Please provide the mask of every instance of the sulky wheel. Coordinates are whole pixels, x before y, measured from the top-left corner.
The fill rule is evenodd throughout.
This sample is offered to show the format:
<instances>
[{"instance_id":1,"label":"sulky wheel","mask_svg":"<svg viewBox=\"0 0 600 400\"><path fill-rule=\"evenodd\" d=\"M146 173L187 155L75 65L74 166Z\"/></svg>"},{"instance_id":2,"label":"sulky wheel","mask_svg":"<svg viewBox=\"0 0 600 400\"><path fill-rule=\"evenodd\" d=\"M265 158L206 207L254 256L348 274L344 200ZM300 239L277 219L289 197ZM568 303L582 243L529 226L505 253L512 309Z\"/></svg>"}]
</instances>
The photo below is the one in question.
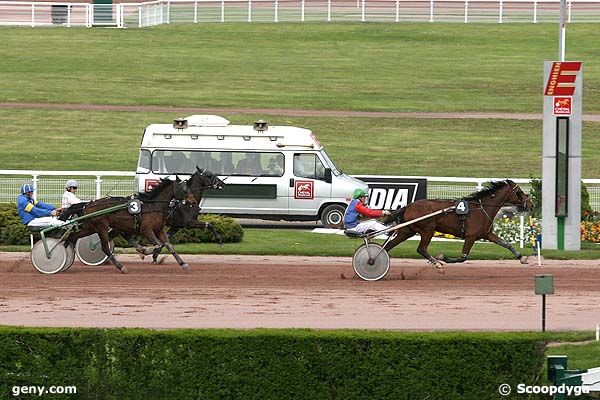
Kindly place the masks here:
<instances>
[{"instance_id":1,"label":"sulky wheel","mask_svg":"<svg viewBox=\"0 0 600 400\"><path fill-rule=\"evenodd\" d=\"M31 260L34 267L40 272L46 274L54 274L61 271L65 265L68 257L66 248L63 242L60 242L58 239L50 238L45 239L48 249L51 249L50 258L47 257L42 239L35 243L31 251Z\"/></svg>"},{"instance_id":2,"label":"sulky wheel","mask_svg":"<svg viewBox=\"0 0 600 400\"><path fill-rule=\"evenodd\" d=\"M388 253L383 248L381 245L374 243L369 243L368 245L364 245L357 249L353 258L353 267L356 274L362 279L368 281L375 281L383 278L388 273L390 266L390 261Z\"/></svg>"},{"instance_id":3,"label":"sulky wheel","mask_svg":"<svg viewBox=\"0 0 600 400\"><path fill-rule=\"evenodd\" d=\"M82 263L89 266L97 266L103 264L109 257L103 252L100 239L97 233L94 234L78 239L75 245L75 252ZM114 250L114 242L110 240L109 245L110 251Z\"/></svg>"},{"instance_id":4,"label":"sulky wheel","mask_svg":"<svg viewBox=\"0 0 600 400\"><path fill-rule=\"evenodd\" d=\"M67 255L67 259L65 263L65 264L61 270L61 272L67 271L73 264L75 259L75 252L74 247L72 243L71 243L66 246Z\"/></svg>"}]
</instances>

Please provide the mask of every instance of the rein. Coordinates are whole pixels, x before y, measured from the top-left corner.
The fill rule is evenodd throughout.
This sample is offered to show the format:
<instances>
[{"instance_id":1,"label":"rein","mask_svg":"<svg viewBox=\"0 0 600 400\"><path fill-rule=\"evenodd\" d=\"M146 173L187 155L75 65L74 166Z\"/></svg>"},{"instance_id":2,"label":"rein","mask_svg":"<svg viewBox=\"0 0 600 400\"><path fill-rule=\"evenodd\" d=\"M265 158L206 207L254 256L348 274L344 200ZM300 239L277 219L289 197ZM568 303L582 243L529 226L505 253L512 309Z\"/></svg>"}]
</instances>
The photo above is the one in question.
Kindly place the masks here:
<instances>
[{"instance_id":1,"label":"rein","mask_svg":"<svg viewBox=\"0 0 600 400\"><path fill-rule=\"evenodd\" d=\"M200 190L211 189L215 189L219 186L217 185L219 184L215 183L207 186L197 186L199 187L193 186L192 186L187 187L191 190Z\"/></svg>"},{"instance_id":2,"label":"rein","mask_svg":"<svg viewBox=\"0 0 600 400\"><path fill-rule=\"evenodd\" d=\"M475 209L474 211L481 210L485 215L490 223L491 223L488 232L493 229L493 222L494 218L491 217L485 208L485 206L498 207L498 210L506 204L510 204L511 203L506 203L510 194L515 194L519 186L511 187L511 192L509 193L501 204L487 204L482 202L482 199L478 199L477 201L471 200L472 201L467 200L467 203L472 204L479 204L480 207ZM522 207L526 206L526 201L523 201ZM512 205L517 205L515 204L511 204Z\"/></svg>"}]
</instances>

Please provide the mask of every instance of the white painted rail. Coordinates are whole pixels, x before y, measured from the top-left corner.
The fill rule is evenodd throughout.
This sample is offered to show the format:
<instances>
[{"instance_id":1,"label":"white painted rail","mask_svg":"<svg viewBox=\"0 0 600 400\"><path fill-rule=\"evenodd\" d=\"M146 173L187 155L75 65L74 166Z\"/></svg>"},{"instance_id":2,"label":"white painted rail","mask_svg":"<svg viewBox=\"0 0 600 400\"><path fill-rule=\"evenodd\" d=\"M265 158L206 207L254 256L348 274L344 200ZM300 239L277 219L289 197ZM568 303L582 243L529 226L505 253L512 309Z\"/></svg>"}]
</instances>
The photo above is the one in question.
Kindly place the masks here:
<instances>
[{"instance_id":1,"label":"white painted rail","mask_svg":"<svg viewBox=\"0 0 600 400\"><path fill-rule=\"evenodd\" d=\"M251 22L428 22L485 23L557 23L560 5L559 0L348 0L159 0L139 3L97 4L51 2L0 1L0 25L45 26L86 26L143 27L175 23ZM600 0L568 0L567 5L567 19L569 23L586 22L600 22Z\"/></svg>"}]
</instances>

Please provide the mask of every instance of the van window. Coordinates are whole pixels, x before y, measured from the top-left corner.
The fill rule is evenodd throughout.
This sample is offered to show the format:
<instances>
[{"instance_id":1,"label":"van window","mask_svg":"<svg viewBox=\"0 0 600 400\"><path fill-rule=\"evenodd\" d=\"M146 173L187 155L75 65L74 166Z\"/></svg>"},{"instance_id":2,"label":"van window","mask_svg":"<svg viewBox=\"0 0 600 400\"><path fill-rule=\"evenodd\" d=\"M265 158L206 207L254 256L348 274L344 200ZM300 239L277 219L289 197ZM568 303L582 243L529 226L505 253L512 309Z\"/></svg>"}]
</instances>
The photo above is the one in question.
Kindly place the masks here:
<instances>
[{"instance_id":1,"label":"van window","mask_svg":"<svg viewBox=\"0 0 600 400\"><path fill-rule=\"evenodd\" d=\"M191 160L189 158L189 152L173 150L157 150L152 153L152 172L160 174L185 174L193 171Z\"/></svg>"},{"instance_id":2,"label":"van window","mask_svg":"<svg viewBox=\"0 0 600 400\"><path fill-rule=\"evenodd\" d=\"M322 149L321 154L325 161L326 165L331 169L333 174L337 176L341 175L341 171L339 171L327 153L323 150Z\"/></svg>"},{"instance_id":3,"label":"van window","mask_svg":"<svg viewBox=\"0 0 600 400\"><path fill-rule=\"evenodd\" d=\"M279 177L283 176L284 170L284 157L282 153L238 152L231 152L232 163L235 165L235 169L232 173L232 175L244 176L268 176Z\"/></svg>"},{"instance_id":4,"label":"van window","mask_svg":"<svg viewBox=\"0 0 600 400\"><path fill-rule=\"evenodd\" d=\"M152 153L152 169L155 174L192 174L198 168L209 170L214 173L220 175L255 176L266 176L281 177L284 173L284 157L283 153L263 152L197 151L162 150L157 150Z\"/></svg>"},{"instance_id":5,"label":"van window","mask_svg":"<svg viewBox=\"0 0 600 400\"><path fill-rule=\"evenodd\" d=\"M149 173L151 168L151 152L148 150L140 150L139 160L138 162L137 173Z\"/></svg>"},{"instance_id":6,"label":"van window","mask_svg":"<svg viewBox=\"0 0 600 400\"><path fill-rule=\"evenodd\" d=\"M312 153L295 153L293 161L293 167L294 175L300 177L323 180L325 179L325 169L321 161L316 154Z\"/></svg>"}]
</instances>

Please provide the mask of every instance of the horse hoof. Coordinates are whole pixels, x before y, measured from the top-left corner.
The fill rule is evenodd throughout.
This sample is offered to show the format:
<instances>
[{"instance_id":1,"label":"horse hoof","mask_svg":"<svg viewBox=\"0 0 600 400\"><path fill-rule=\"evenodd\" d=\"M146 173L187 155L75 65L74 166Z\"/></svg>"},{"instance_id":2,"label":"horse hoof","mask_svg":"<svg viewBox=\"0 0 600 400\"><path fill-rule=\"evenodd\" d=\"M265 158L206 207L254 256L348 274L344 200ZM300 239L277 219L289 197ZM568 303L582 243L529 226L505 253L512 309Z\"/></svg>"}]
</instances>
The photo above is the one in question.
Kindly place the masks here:
<instances>
[{"instance_id":1,"label":"horse hoof","mask_svg":"<svg viewBox=\"0 0 600 400\"><path fill-rule=\"evenodd\" d=\"M122 268L121 266L120 272L123 274L127 274L128 272L127 268L123 266Z\"/></svg>"},{"instance_id":2,"label":"horse hoof","mask_svg":"<svg viewBox=\"0 0 600 400\"><path fill-rule=\"evenodd\" d=\"M141 253L138 253L138 257L139 256L141 260L144 260L145 259L145 255Z\"/></svg>"},{"instance_id":3,"label":"horse hoof","mask_svg":"<svg viewBox=\"0 0 600 400\"><path fill-rule=\"evenodd\" d=\"M444 255L445 254L441 253L435 257L438 260L444 260Z\"/></svg>"},{"instance_id":4,"label":"horse hoof","mask_svg":"<svg viewBox=\"0 0 600 400\"><path fill-rule=\"evenodd\" d=\"M520 258L520 263L523 264L528 264L528 257L524 256L523 256L521 257Z\"/></svg>"},{"instance_id":5,"label":"horse hoof","mask_svg":"<svg viewBox=\"0 0 600 400\"><path fill-rule=\"evenodd\" d=\"M183 263L182 265L181 263L181 268L186 271L187 271L191 268L190 267L187 263Z\"/></svg>"},{"instance_id":6,"label":"horse hoof","mask_svg":"<svg viewBox=\"0 0 600 400\"><path fill-rule=\"evenodd\" d=\"M445 268L442 266L438 267L436 267L436 271L440 274L445 274L446 272Z\"/></svg>"}]
</instances>

